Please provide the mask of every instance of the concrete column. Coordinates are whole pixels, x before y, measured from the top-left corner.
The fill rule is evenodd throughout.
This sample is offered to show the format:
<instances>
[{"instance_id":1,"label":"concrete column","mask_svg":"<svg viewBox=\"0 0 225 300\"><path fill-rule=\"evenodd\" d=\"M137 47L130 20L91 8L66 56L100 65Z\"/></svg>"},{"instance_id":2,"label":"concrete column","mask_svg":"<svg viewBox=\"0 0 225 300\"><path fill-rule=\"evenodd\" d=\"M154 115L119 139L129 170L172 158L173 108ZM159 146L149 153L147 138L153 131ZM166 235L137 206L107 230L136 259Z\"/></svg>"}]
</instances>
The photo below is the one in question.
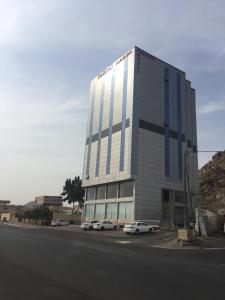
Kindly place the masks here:
<instances>
[{"instance_id":1,"label":"concrete column","mask_svg":"<svg viewBox=\"0 0 225 300\"><path fill-rule=\"evenodd\" d=\"M96 221L96 204L94 202L94 218Z\"/></svg>"}]
</instances>

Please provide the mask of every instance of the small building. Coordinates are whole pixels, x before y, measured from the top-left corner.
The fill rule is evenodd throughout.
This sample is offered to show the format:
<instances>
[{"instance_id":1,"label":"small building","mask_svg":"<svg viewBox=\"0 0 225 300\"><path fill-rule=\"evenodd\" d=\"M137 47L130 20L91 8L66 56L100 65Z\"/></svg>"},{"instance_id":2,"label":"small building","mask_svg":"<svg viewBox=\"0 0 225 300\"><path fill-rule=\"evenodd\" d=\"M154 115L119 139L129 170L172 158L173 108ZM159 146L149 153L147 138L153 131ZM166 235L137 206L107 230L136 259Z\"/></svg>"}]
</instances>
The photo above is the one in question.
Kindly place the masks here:
<instances>
[{"instance_id":1,"label":"small building","mask_svg":"<svg viewBox=\"0 0 225 300\"><path fill-rule=\"evenodd\" d=\"M22 205L18 205L10 204L12 202L9 200L0 200L0 220L5 221L9 221L15 218L16 213L21 212L22 209L23 211L23 207Z\"/></svg>"},{"instance_id":2,"label":"small building","mask_svg":"<svg viewBox=\"0 0 225 300\"><path fill-rule=\"evenodd\" d=\"M8 200L0 200L0 208L6 207L11 204L9 203L12 201Z\"/></svg>"},{"instance_id":3,"label":"small building","mask_svg":"<svg viewBox=\"0 0 225 300\"><path fill-rule=\"evenodd\" d=\"M11 220L11 213L9 212L3 212L1 213L0 214L0 220L6 222L7 220L7 222Z\"/></svg>"},{"instance_id":4,"label":"small building","mask_svg":"<svg viewBox=\"0 0 225 300\"><path fill-rule=\"evenodd\" d=\"M53 211L62 210L63 204L62 197L60 196L49 196L43 195L45 196L39 196L35 197L35 207L47 207L51 210Z\"/></svg>"}]
</instances>

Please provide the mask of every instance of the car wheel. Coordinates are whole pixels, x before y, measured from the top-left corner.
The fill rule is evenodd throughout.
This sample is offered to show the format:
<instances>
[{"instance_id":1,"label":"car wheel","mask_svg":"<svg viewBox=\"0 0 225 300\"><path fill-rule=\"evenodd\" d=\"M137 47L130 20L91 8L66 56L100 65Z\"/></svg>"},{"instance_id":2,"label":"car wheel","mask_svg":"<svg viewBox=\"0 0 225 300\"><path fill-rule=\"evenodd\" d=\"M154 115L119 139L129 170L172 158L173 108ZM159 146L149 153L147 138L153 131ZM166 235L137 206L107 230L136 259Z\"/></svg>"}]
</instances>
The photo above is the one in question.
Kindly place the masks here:
<instances>
[{"instance_id":1,"label":"car wheel","mask_svg":"<svg viewBox=\"0 0 225 300\"><path fill-rule=\"evenodd\" d=\"M89 229L91 232L93 230L93 226L90 226Z\"/></svg>"},{"instance_id":2,"label":"car wheel","mask_svg":"<svg viewBox=\"0 0 225 300\"><path fill-rule=\"evenodd\" d=\"M105 230L104 229L104 227L101 227L101 231Z\"/></svg>"},{"instance_id":3,"label":"car wheel","mask_svg":"<svg viewBox=\"0 0 225 300\"><path fill-rule=\"evenodd\" d=\"M153 229L151 228L149 228L149 233L152 233L153 231Z\"/></svg>"},{"instance_id":4,"label":"car wheel","mask_svg":"<svg viewBox=\"0 0 225 300\"><path fill-rule=\"evenodd\" d=\"M139 233L139 229L136 229L135 234L138 234Z\"/></svg>"},{"instance_id":5,"label":"car wheel","mask_svg":"<svg viewBox=\"0 0 225 300\"><path fill-rule=\"evenodd\" d=\"M115 227L112 229L117 230L117 226L113 226Z\"/></svg>"},{"instance_id":6,"label":"car wheel","mask_svg":"<svg viewBox=\"0 0 225 300\"><path fill-rule=\"evenodd\" d=\"M127 232L125 233L128 235L131 233Z\"/></svg>"}]
</instances>

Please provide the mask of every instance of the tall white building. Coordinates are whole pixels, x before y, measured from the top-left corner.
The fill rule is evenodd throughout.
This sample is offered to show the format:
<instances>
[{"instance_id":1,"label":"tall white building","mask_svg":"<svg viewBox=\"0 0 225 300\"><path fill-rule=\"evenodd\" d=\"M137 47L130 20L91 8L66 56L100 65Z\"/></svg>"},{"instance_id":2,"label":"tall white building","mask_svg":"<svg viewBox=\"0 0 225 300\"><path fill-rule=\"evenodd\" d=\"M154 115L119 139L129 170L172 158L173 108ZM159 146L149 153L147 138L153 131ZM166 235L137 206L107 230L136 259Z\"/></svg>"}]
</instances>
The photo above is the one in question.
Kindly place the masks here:
<instances>
[{"instance_id":1,"label":"tall white building","mask_svg":"<svg viewBox=\"0 0 225 300\"><path fill-rule=\"evenodd\" d=\"M184 195L184 152L188 152L189 176L189 188L191 197L194 201L197 190L197 146L195 92L183 71L178 69L138 48L134 47L92 80L90 90L90 106L85 147L83 175L83 185L86 191L85 202L85 219L106 219L121 222L128 222L134 220L159 220L165 224L181 224L183 219Z\"/></svg>"}]
</instances>

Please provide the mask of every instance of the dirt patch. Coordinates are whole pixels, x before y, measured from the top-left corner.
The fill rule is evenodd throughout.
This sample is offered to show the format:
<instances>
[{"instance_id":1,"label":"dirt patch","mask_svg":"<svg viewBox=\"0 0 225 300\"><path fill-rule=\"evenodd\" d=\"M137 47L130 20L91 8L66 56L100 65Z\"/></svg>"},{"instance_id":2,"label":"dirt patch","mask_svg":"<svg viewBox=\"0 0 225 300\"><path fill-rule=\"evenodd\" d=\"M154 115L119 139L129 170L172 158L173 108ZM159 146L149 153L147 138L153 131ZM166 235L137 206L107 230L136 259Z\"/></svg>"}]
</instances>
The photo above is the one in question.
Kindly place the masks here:
<instances>
[{"instance_id":1,"label":"dirt patch","mask_svg":"<svg viewBox=\"0 0 225 300\"><path fill-rule=\"evenodd\" d=\"M197 249L201 248L208 249L212 248L219 249L224 249L225 247L225 235L223 234L218 234L208 237L199 237L192 241L187 242L183 241L178 241L177 238L170 239L165 240L165 239L153 246L155 247L171 249Z\"/></svg>"}]
</instances>

